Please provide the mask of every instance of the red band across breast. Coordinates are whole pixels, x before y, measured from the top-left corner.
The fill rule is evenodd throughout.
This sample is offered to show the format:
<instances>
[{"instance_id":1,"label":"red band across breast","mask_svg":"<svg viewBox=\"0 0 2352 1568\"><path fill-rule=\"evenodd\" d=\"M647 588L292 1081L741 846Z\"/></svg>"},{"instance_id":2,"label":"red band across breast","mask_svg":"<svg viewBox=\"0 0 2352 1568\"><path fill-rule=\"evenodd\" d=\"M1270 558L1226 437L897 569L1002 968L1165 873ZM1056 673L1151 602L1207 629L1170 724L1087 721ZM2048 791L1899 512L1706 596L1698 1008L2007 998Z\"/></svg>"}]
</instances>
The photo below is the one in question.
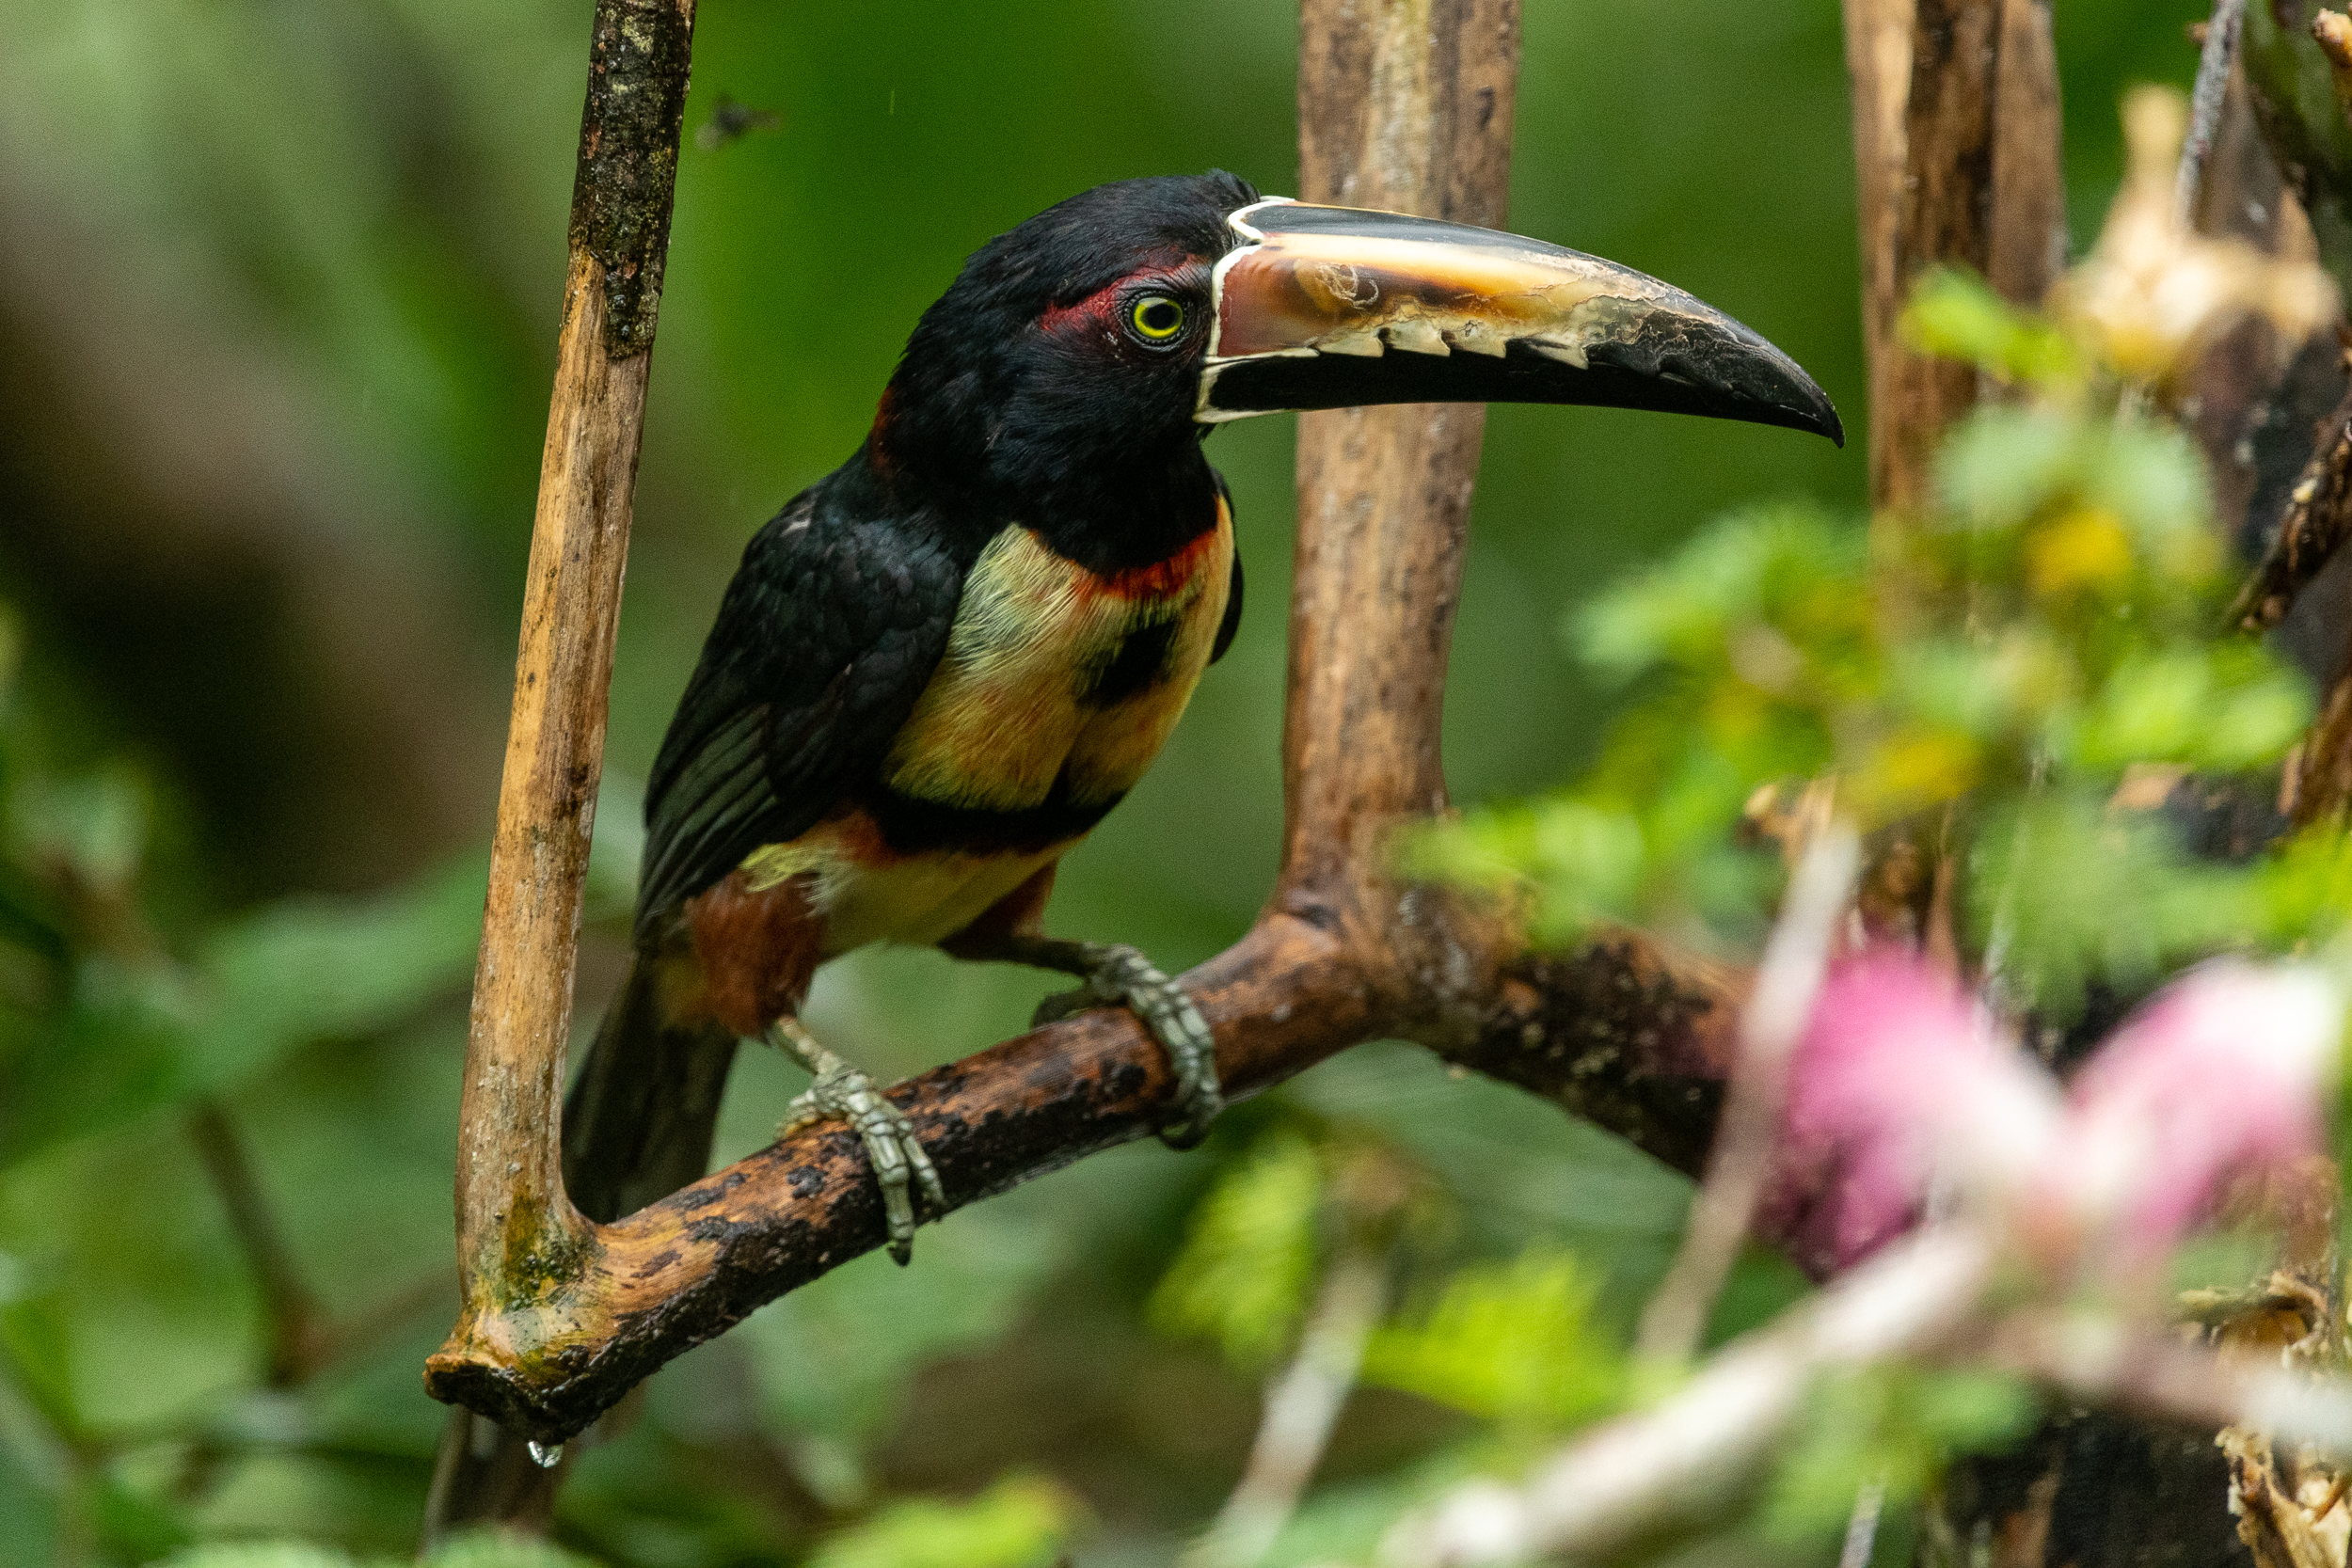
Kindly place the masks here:
<instances>
[{"instance_id":1,"label":"red band across breast","mask_svg":"<svg viewBox=\"0 0 2352 1568\"><path fill-rule=\"evenodd\" d=\"M1195 580L1207 559L1217 550L1224 504L1219 500L1219 518L1173 555L1160 562L1105 575L1079 569L1073 576L1074 584L1083 596L1114 596L1130 600L1161 599L1174 596Z\"/></svg>"}]
</instances>

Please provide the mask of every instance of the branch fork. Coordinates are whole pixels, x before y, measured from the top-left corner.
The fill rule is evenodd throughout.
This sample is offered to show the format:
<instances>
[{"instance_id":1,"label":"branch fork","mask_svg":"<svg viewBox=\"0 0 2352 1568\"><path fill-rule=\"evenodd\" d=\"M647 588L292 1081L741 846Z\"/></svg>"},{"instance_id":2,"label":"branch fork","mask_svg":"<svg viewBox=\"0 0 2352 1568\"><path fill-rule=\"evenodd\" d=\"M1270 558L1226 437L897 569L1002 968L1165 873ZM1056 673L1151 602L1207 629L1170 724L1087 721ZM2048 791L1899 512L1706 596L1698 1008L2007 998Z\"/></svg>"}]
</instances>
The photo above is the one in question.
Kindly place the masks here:
<instances>
[{"instance_id":1,"label":"branch fork","mask_svg":"<svg viewBox=\"0 0 2352 1568\"><path fill-rule=\"evenodd\" d=\"M468 1067L459 1201L463 1311L426 1371L427 1389L545 1446L579 1433L660 1365L781 1294L883 1243L882 1204L853 1133L813 1126L612 1224L591 1224L564 1195L558 1117L578 912L652 321L660 244L628 271L595 247L615 232L641 243L663 226L575 220L572 271ZM1502 915L1391 877L1386 847L1395 827L1445 809L1438 722L1484 409L1437 405L1303 415L1299 441L1300 512L1284 746L1286 821L1281 873L1266 911L1236 945L1181 978L1216 1035L1219 1077L1236 1098L1265 1088L1349 1046L1378 1037L1409 1037L1531 1086L1657 1101L1655 1142L1692 1162L1713 1102L1683 1086L1721 1076L1730 1019L1725 978L1627 935L1571 958L1522 961L1520 932ZM1518 39L1513 0L1447 0L1375 22L1338 0L1306 0L1302 85L1303 195L1493 226L1502 219ZM968 1204L1152 1129L1173 1088L1163 1053L1131 1013L1092 1010L921 1075L891 1090L936 1164L951 1205ZM602 0L577 205L630 191L666 210L682 106L686 33L645 33L648 18L683 14L665 0ZM639 148L636 183L590 171L616 144L594 128L632 32L675 44L663 147ZM636 291L616 306L613 279L627 277ZM639 93L630 127L651 125Z\"/></svg>"}]
</instances>

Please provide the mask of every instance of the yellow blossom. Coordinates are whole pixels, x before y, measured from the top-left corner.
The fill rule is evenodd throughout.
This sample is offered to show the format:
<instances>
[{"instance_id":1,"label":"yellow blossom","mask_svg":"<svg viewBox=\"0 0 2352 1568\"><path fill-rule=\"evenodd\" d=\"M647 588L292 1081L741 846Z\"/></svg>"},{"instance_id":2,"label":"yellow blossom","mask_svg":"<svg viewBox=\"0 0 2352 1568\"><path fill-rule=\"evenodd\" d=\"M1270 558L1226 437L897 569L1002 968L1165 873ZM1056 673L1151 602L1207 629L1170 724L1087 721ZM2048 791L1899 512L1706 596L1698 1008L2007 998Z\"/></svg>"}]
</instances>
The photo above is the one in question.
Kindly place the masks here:
<instances>
[{"instance_id":1,"label":"yellow blossom","mask_svg":"<svg viewBox=\"0 0 2352 1568\"><path fill-rule=\"evenodd\" d=\"M2134 562L2131 541L2122 520L2106 508L2084 507L2072 510L2034 529L2025 540L2026 565L2033 592L2049 598L2081 589L2099 589L2118 585L2128 578Z\"/></svg>"}]
</instances>

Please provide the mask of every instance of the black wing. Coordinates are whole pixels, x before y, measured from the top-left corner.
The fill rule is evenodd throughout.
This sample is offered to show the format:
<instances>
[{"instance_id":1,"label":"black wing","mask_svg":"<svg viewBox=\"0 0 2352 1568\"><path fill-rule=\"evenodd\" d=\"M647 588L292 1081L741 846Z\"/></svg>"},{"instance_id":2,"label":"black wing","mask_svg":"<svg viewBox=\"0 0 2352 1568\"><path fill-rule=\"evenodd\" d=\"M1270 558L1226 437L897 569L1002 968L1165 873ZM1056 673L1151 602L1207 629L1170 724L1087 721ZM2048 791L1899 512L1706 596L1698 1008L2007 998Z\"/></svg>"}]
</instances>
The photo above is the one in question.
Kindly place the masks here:
<instances>
[{"instance_id":1,"label":"black wing","mask_svg":"<svg viewBox=\"0 0 2352 1568\"><path fill-rule=\"evenodd\" d=\"M945 652L964 572L945 545L899 522L846 520L826 515L819 489L801 496L753 537L649 777L647 832L636 925L642 938L659 917L723 879L754 849L802 834L880 764Z\"/></svg>"},{"instance_id":2,"label":"black wing","mask_svg":"<svg viewBox=\"0 0 2352 1568\"><path fill-rule=\"evenodd\" d=\"M1237 633L1243 610L1244 581L1242 562L1236 537L1229 584L1229 598L1207 662L1214 664L1224 657ZM1212 469L1219 496L1224 500L1229 518L1232 515L1232 502L1230 488L1220 470Z\"/></svg>"}]
</instances>

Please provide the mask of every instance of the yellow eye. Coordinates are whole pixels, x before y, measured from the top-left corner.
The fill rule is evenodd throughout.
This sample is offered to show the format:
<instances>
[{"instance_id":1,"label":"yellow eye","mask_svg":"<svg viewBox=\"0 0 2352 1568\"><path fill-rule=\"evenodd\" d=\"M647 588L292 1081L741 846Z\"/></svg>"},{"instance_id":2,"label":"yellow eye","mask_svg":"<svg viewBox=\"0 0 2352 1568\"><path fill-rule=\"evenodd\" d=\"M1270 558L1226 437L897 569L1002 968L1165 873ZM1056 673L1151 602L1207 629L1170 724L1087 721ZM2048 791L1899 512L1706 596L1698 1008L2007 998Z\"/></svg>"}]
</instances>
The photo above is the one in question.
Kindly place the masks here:
<instances>
[{"instance_id":1,"label":"yellow eye","mask_svg":"<svg viewBox=\"0 0 2352 1568\"><path fill-rule=\"evenodd\" d=\"M1185 312L1181 303L1165 295L1147 294L1136 298L1131 309L1131 321L1137 334L1151 342L1164 342L1175 337L1184 327Z\"/></svg>"}]
</instances>

